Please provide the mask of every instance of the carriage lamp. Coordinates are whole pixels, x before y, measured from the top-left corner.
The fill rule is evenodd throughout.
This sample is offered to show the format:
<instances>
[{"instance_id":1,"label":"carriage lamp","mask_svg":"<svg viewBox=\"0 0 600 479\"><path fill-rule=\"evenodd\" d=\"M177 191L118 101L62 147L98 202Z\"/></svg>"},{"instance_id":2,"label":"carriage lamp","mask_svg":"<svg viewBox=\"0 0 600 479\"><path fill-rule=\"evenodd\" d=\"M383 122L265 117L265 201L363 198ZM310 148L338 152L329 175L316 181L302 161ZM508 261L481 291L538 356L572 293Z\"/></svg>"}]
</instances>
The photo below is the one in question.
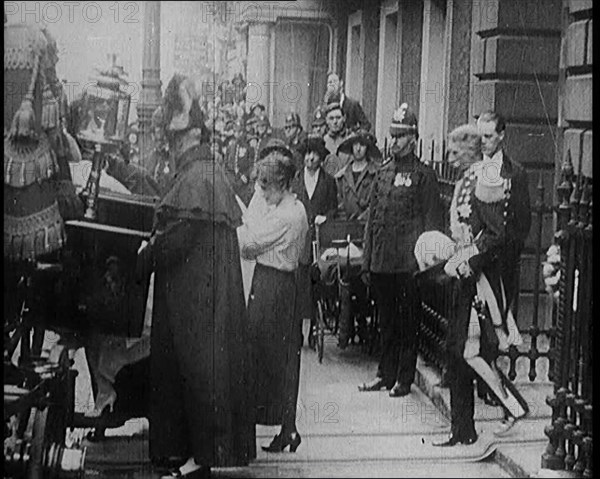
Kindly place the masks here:
<instances>
[{"instance_id":1,"label":"carriage lamp","mask_svg":"<svg viewBox=\"0 0 600 479\"><path fill-rule=\"evenodd\" d=\"M84 149L93 151L91 172L82 195L86 198L86 209L84 217L89 220L95 220L97 215L97 201L99 190L100 178L105 161L106 155L118 153L123 145L128 141L128 121L131 98L123 89L128 84L123 78L124 73L122 67L116 66L116 58L112 56L113 63L107 70L97 71L97 75L91 79L96 83L89 86L84 93L79 112L79 118L76 135Z\"/></svg>"}]
</instances>

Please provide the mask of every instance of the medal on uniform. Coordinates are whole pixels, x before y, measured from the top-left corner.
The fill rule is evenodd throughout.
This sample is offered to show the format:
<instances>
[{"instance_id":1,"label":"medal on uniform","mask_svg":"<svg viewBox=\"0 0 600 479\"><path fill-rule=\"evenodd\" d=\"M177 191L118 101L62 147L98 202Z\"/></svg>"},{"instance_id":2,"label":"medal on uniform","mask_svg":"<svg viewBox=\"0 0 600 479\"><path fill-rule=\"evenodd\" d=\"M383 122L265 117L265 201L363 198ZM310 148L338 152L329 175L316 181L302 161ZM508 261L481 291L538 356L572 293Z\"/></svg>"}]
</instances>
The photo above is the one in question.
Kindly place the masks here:
<instances>
[{"instance_id":1,"label":"medal on uniform","mask_svg":"<svg viewBox=\"0 0 600 479\"><path fill-rule=\"evenodd\" d=\"M400 186L404 186L405 181L404 177L401 173L397 173L395 177L394 184L394 186L398 187Z\"/></svg>"},{"instance_id":2,"label":"medal on uniform","mask_svg":"<svg viewBox=\"0 0 600 479\"><path fill-rule=\"evenodd\" d=\"M397 173L395 177L394 184L394 186L398 187L403 186L409 187L412 185L412 181L409 174L401 173Z\"/></svg>"}]
</instances>

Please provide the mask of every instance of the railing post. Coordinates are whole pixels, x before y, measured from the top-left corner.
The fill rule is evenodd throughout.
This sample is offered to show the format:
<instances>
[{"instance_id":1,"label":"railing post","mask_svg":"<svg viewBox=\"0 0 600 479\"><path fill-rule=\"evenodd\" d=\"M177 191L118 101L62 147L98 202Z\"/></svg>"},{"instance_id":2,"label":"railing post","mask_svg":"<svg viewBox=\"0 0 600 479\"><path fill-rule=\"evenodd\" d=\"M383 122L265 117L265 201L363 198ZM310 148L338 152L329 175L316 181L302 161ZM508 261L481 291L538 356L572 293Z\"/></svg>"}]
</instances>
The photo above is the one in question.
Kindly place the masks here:
<instances>
[{"instance_id":1,"label":"railing post","mask_svg":"<svg viewBox=\"0 0 600 479\"><path fill-rule=\"evenodd\" d=\"M555 239L561 249L560 278L559 285L560 297L557 316L556 333L552 354L554 389L553 395L547 398L547 403L552 409L552 420L551 425L545 428L545 433L550 440L542 457L542 467L556 470L564 468L564 444L563 433L566 420L565 415L566 378L565 377L564 366L568 361L564 354L568 349L568 344L566 336L567 326L567 304L566 291L567 261L565 253L568 249L568 224L570 216L570 206L568 201L572 191L572 182L573 168L569 149L562 167L562 180L557 189L560 203L557 210L558 228Z\"/></svg>"}]
</instances>

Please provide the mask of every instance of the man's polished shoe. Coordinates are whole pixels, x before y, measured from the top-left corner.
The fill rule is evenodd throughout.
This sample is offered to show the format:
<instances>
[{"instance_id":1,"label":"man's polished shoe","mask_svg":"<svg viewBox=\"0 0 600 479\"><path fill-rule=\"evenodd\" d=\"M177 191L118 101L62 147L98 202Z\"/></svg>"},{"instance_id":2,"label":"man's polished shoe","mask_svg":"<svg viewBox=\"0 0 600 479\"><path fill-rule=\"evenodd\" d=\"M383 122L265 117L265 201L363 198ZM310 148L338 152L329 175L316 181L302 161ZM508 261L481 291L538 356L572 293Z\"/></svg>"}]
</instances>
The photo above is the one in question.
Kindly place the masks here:
<instances>
[{"instance_id":1,"label":"man's polished shoe","mask_svg":"<svg viewBox=\"0 0 600 479\"><path fill-rule=\"evenodd\" d=\"M524 414L516 418L511 416L504 420L499 428L494 431L494 435L498 437L503 437L507 436L516 424L520 421L528 417L529 415L529 411L526 411Z\"/></svg>"},{"instance_id":2,"label":"man's polished shoe","mask_svg":"<svg viewBox=\"0 0 600 479\"><path fill-rule=\"evenodd\" d=\"M475 443L478 438L477 434L463 438L451 434L447 440L442 442L434 442L433 445L440 447L449 447L454 446L458 444L465 445L471 445Z\"/></svg>"},{"instance_id":3,"label":"man's polished shoe","mask_svg":"<svg viewBox=\"0 0 600 479\"><path fill-rule=\"evenodd\" d=\"M378 391L385 386L384 380L380 378L376 378L376 379L368 383L362 383L364 384L358 386L359 391L363 392L368 391Z\"/></svg>"},{"instance_id":4,"label":"man's polished shoe","mask_svg":"<svg viewBox=\"0 0 600 479\"><path fill-rule=\"evenodd\" d=\"M391 389L389 392L389 396L392 397L402 397L410 394L411 390L410 385L408 386L403 386L398 383L396 383Z\"/></svg>"}]
</instances>

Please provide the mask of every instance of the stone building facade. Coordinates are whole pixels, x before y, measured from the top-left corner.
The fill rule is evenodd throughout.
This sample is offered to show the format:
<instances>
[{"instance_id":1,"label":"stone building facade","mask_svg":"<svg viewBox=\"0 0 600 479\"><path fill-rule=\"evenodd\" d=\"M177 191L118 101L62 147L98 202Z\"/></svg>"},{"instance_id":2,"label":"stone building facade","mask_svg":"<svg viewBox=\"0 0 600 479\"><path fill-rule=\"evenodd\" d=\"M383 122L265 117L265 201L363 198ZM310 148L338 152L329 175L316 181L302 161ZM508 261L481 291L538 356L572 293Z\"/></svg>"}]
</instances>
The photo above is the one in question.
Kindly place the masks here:
<instances>
[{"instance_id":1,"label":"stone building facade","mask_svg":"<svg viewBox=\"0 0 600 479\"><path fill-rule=\"evenodd\" d=\"M556 172L569 150L574 163L580 162L591 178L592 149L592 0L384 0L364 2L354 0L340 5L331 2L337 52L335 66L345 80L346 91L361 102L368 116L372 119L379 144L383 146L392 112L402 102L406 102L418 113L422 159L441 162L445 135L459 124L470 122L483 110L493 109L507 118L506 147L510 156L525 166L529 174L532 205L539 199L539 184L545 188L546 204L554 201ZM551 303L544 293L541 278L535 278L535 250L540 222L542 226L542 251L551 243L554 228L552 212L533 213L533 224L522 260L519 317L520 327L527 327L532 314L535 288L541 289L540 316L550 325Z\"/></svg>"}]
</instances>

